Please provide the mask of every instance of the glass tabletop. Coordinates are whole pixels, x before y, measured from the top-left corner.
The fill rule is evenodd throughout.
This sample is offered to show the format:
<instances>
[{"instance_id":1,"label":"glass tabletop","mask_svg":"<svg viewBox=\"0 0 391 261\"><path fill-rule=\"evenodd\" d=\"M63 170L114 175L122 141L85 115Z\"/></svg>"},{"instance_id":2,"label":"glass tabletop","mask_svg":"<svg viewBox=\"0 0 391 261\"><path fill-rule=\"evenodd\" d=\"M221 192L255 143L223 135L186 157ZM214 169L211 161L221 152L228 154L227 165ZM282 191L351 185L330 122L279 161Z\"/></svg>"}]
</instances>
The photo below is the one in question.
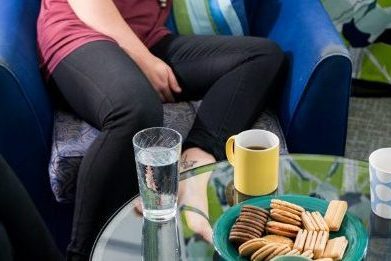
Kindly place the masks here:
<instances>
[{"instance_id":1,"label":"glass tabletop","mask_svg":"<svg viewBox=\"0 0 391 261\"><path fill-rule=\"evenodd\" d=\"M115 213L110 221L105 225L95 243L91 256L92 261L108 260L112 261L125 260L219 260L219 256L210 242L209 234L213 225L217 220L231 205L249 198L240 194L233 187L233 169L226 160L217 163L197 168L181 174L181 181L186 187L183 198L187 199L184 205L180 205L177 217L165 223L157 223L146 220L136 211L135 204L136 200L131 200ZM298 155L280 156L280 170L279 185L275 194L302 194L329 200L340 198L349 202L349 211L359 217L367 228L369 237L369 243L365 260L391 260L391 221L380 218L373 214L370 207L368 163L333 156L305 155ZM204 188L200 187L202 180L206 180Z\"/></svg>"}]
</instances>

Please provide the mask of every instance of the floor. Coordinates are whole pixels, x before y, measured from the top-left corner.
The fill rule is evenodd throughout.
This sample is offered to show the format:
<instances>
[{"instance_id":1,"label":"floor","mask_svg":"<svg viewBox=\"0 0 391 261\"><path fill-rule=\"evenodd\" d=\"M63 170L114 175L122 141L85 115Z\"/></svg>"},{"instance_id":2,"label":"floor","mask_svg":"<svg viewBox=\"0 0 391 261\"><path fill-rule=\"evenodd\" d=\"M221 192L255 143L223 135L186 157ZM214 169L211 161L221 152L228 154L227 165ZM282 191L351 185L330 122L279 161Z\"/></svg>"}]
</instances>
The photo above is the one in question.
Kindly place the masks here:
<instances>
[{"instance_id":1,"label":"floor","mask_svg":"<svg viewBox=\"0 0 391 261\"><path fill-rule=\"evenodd\" d=\"M367 160L371 152L379 148L386 147L391 147L391 98L351 98L350 106L348 131L345 157L354 159Z\"/></svg>"}]
</instances>

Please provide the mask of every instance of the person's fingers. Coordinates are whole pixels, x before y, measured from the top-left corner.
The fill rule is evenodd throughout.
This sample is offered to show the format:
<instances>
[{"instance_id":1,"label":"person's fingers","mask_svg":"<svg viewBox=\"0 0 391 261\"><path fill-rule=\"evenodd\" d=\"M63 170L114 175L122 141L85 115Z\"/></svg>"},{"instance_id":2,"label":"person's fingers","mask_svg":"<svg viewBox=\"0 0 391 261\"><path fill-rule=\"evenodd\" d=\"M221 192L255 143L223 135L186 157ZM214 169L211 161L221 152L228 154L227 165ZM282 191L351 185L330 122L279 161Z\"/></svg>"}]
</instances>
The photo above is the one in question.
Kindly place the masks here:
<instances>
[{"instance_id":1,"label":"person's fingers","mask_svg":"<svg viewBox=\"0 0 391 261\"><path fill-rule=\"evenodd\" d=\"M158 96L159 94L160 99L163 103L167 101L166 100L162 93L160 92L158 92Z\"/></svg>"},{"instance_id":2,"label":"person's fingers","mask_svg":"<svg viewBox=\"0 0 391 261\"><path fill-rule=\"evenodd\" d=\"M170 67L168 70L168 77L170 89L177 93L180 93L182 90L177 81L175 75Z\"/></svg>"},{"instance_id":3,"label":"person's fingers","mask_svg":"<svg viewBox=\"0 0 391 261\"><path fill-rule=\"evenodd\" d=\"M171 94L171 89L170 91L169 87L164 87L166 88L161 88L160 91L163 96L164 96L165 100L165 102L175 102L175 100L172 93Z\"/></svg>"}]
</instances>

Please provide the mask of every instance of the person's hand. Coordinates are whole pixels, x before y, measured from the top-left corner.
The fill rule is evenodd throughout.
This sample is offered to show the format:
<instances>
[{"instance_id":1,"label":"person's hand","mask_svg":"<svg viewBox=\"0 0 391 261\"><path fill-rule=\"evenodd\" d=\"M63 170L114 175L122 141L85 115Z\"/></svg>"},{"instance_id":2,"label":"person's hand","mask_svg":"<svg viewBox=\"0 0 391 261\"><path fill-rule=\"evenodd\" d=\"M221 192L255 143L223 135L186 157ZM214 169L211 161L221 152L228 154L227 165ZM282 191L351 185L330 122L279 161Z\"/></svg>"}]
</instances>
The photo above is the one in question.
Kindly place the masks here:
<instances>
[{"instance_id":1,"label":"person's hand","mask_svg":"<svg viewBox=\"0 0 391 261\"><path fill-rule=\"evenodd\" d=\"M141 60L138 64L143 72L150 82L155 90L159 95L162 102L175 102L173 92L178 93L182 91L170 66L163 61L157 57L152 55L148 55L148 56Z\"/></svg>"}]
</instances>

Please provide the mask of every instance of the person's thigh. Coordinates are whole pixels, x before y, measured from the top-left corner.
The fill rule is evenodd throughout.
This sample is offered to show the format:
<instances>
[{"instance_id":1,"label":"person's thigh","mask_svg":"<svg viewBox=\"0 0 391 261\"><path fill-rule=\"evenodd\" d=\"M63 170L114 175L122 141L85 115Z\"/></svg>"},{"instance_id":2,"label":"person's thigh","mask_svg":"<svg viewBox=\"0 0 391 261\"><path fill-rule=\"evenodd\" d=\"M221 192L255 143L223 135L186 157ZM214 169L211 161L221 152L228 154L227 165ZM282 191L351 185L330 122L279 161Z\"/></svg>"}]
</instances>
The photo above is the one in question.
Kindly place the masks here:
<instances>
[{"instance_id":1,"label":"person's thigh","mask_svg":"<svg viewBox=\"0 0 391 261\"><path fill-rule=\"evenodd\" d=\"M57 66L52 75L53 82L72 109L83 119L98 129L102 129L114 121L126 114L137 113L141 107L149 106L150 110L155 110L156 113L152 112L144 116L141 120L161 114L161 106L159 98L147 79L136 64L116 43L108 41L97 41L86 44L69 55Z\"/></svg>"},{"instance_id":2,"label":"person's thigh","mask_svg":"<svg viewBox=\"0 0 391 261\"><path fill-rule=\"evenodd\" d=\"M261 56L269 56L277 52L281 52L278 46L273 42L267 39L258 37L238 36L183 36L169 35L155 45L152 49L153 53L168 63L174 71L182 88L184 89L182 94L177 98L186 100L193 99L201 99L213 84L223 76L232 71L244 63Z\"/></svg>"}]
</instances>

